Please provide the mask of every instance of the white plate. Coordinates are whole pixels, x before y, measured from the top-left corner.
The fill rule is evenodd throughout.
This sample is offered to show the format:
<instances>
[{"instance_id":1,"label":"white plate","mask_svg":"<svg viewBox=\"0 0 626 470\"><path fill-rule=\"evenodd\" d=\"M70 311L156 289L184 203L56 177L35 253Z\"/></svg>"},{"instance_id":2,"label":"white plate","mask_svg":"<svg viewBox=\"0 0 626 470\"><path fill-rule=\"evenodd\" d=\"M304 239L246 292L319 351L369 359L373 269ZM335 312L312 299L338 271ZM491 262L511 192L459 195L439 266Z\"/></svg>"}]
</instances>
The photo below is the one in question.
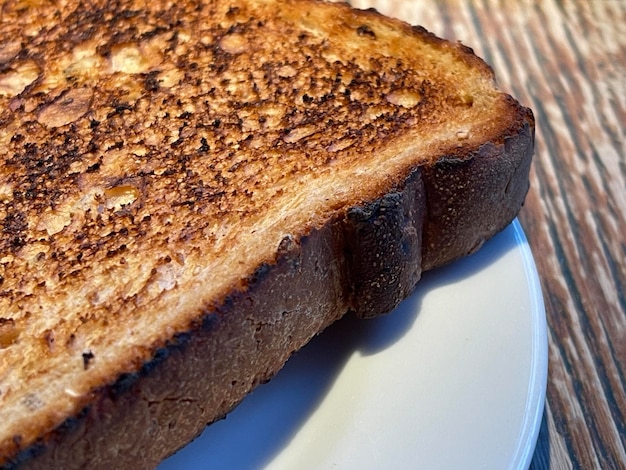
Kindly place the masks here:
<instances>
[{"instance_id":1,"label":"white plate","mask_svg":"<svg viewBox=\"0 0 626 470\"><path fill-rule=\"evenodd\" d=\"M542 296L533 260L520 224L516 221L474 255L423 277L415 293L388 316L363 322L346 316L296 354L273 380L255 391L224 420L209 427L199 438L160 465L159 469L365 469L527 469L536 442L543 409L547 374L547 336Z\"/></svg>"}]
</instances>

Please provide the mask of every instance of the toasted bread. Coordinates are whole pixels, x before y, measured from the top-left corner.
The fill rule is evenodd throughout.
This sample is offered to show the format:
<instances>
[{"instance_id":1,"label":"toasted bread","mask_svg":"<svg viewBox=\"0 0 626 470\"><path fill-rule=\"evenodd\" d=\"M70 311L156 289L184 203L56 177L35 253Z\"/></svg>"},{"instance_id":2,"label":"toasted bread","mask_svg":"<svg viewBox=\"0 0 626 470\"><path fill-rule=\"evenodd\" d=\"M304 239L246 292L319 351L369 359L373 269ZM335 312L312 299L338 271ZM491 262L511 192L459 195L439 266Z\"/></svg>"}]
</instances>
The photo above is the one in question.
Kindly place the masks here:
<instances>
[{"instance_id":1,"label":"toasted bread","mask_svg":"<svg viewBox=\"0 0 626 470\"><path fill-rule=\"evenodd\" d=\"M412 291L422 272L471 253L515 218L527 193L534 132L532 113L496 87L492 70L468 48L368 10L308 0L119 1L57 2L8 0L0 5L0 360L0 465L4 468L150 468L196 436L204 426L224 416L256 386L270 379L296 350L349 310L365 318L387 313Z\"/></svg>"}]
</instances>

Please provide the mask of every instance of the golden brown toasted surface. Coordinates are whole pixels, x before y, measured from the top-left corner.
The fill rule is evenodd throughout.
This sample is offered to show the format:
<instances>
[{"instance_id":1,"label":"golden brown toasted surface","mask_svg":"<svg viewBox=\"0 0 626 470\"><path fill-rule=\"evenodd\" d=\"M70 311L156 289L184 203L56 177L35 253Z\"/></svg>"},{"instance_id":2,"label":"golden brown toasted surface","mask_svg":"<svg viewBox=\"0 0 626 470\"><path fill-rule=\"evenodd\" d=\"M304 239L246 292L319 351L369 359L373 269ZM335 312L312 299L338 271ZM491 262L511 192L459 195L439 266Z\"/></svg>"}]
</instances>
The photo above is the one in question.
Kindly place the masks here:
<instances>
[{"instance_id":1,"label":"golden brown toasted surface","mask_svg":"<svg viewBox=\"0 0 626 470\"><path fill-rule=\"evenodd\" d=\"M129 1L4 1L0 7L0 391L0 450L17 436L27 443L82 408L91 390L138 366L178 331L184 331L200 313L221 302L226 294L240 287L261 263L271 261L284 235L302 236L338 211L385 193L417 165L429 164L442 155L463 157L486 141L496 139L524 119L513 102L495 88L490 69L461 46L441 41L422 31L368 12L356 14L343 5L311 6L311 2L237 0L158 2Z\"/></svg>"}]
</instances>

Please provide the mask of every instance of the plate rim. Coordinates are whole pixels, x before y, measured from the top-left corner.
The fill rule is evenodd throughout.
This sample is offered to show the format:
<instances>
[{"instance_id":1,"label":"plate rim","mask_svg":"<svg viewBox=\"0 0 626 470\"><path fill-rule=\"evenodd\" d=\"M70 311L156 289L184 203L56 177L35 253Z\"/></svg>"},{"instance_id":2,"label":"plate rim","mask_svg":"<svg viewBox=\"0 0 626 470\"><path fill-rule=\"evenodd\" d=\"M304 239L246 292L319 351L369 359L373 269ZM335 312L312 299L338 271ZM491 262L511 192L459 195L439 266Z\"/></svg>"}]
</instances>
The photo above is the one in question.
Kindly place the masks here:
<instances>
[{"instance_id":1,"label":"plate rim","mask_svg":"<svg viewBox=\"0 0 626 470\"><path fill-rule=\"evenodd\" d=\"M520 438L516 449L513 455L512 468L517 469L528 469L531 463L541 427L545 406L548 369L548 344L547 325L543 295L540 278L529 243L520 221L516 218L512 223L513 232L516 242L516 246L520 251L530 299L533 330L531 335L532 341L531 352L530 376L526 406L526 410L520 431Z\"/></svg>"}]
</instances>

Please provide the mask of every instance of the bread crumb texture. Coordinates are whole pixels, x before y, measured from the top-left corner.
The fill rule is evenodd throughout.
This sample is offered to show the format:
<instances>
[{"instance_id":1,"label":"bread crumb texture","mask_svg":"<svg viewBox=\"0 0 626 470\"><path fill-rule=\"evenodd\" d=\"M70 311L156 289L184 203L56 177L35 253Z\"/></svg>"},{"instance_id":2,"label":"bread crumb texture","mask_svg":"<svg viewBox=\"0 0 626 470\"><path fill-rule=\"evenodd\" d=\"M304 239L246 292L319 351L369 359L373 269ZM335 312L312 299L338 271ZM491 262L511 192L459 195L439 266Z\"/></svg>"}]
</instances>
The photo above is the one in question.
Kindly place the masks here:
<instances>
[{"instance_id":1,"label":"bread crumb texture","mask_svg":"<svg viewBox=\"0 0 626 470\"><path fill-rule=\"evenodd\" d=\"M459 45L440 42L421 30L378 18L374 12L337 14L345 5L306 10L297 1L277 2L227 0L190 2L8 0L0 8L0 362L0 449L17 438L26 444L35 435L28 422L45 422L50 430L77 410L90 389L142 364L176 332L186 330L194 316L234 288L240 288L256 266L271 259L284 233L302 234L333 211L368 198L355 183L342 183L347 175L376 188L389 184L373 159L399 136L410 136L402 147L415 146L410 162L397 159L398 172L443 150L429 140L434 131L450 136L445 152L474 139L473 123L480 122L483 130L500 124L480 121L484 111L500 102L489 70ZM173 295L178 287L191 295Z\"/></svg>"}]
</instances>

